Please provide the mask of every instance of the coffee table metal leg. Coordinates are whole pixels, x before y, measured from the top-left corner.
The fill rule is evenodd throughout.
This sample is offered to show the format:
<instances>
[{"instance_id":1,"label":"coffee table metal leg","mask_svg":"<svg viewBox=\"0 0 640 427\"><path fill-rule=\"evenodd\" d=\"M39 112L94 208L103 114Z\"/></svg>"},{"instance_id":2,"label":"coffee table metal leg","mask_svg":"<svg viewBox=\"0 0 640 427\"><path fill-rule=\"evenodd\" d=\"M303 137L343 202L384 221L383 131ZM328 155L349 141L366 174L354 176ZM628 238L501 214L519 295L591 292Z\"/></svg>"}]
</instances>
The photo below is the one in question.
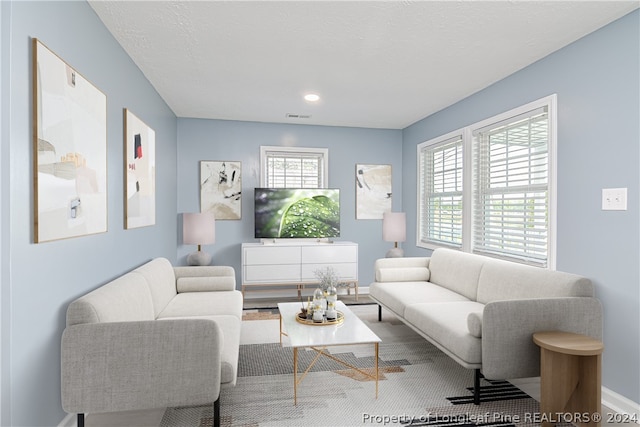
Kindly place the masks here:
<instances>
[{"instance_id":1,"label":"coffee table metal leg","mask_svg":"<svg viewBox=\"0 0 640 427\"><path fill-rule=\"evenodd\" d=\"M294 346L293 351L293 367L294 377L293 375L294 381L294 405L297 405L297 382L298 384L297 378L298 366L297 368L298 360L298 348Z\"/></svg>"},{"instance_id":2,"label":"coffee table metal leg","mask_svg":"<svg viewBox=\"0 0 640 427\"><path fill-rule=\"evenodd\" d=\"M298 347L293 347L293 357L294 401L294 405L297 405L297 385L304 380L305 377L310 371L314 365L321 356L324 356L337 362L348 368L352 369L366 377L375 381L375 398L378 399L379 371L379 343L375 342L374 345L375 360L374 365L374 373L368 372L340 359L329 353L325 352L328 347L317 348L319 347L309 347L316 352L314 359L310 362L305 371L301 373L301 375L298 379Z\"/></svg>"},{"instance_id":3,"label":"coffee table metal leg","mask_svg":"<svg viewBox=\"0 0 640 427\"><path fill-rule=\"evenodd\" d=\"M379 344L377 341L375 344L374 342L375 350L375 379L376 383L375 390L375 394L376 400L378 397L378 391L379 371L379 360L378 362L379 354Z\"/></svg>"}]
</instances>

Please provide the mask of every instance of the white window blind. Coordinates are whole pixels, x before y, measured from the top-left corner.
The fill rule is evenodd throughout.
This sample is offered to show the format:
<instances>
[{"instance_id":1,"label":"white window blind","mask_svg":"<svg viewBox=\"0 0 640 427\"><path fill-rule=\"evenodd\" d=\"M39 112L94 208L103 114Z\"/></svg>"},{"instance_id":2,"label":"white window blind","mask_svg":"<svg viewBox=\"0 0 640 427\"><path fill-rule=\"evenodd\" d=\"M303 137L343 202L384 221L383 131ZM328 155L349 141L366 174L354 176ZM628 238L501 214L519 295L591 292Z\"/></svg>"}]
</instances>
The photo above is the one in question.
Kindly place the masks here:
<instances>
[{"instance_id":1,"label":"white window blind","mask_svg":"<svg viewBox=\"0 0 640 427\"><path fill-rule=\"evenodd\" d=\"M474 161L473 252L508 258L535 265L546 266L549 249L549 125L548 108L537 109L477 130L473 132Z\"/></svg>"},{"instance_id":2,"label":"white window blind","mask_svg":"<svg viewBox=\"0 0 640 427\"><path fill-rule=\"evenodd\" d=\"M556 238L556 155L557 149L556 124L557 96L552 95L422 143L417 146L418 193L416 235L417 245L429 249L444 246L555 270Z\"/></svg>"},{"instance_id":3,"label":"white window blind","mask_svg":"<svg viewBox=\"0 0 640 427\"><path fill-rule=\"evenodd\" d=\"M461 248L462 242L463 198L463 139L461 134L440 142L420 147L419 157L420 161L419 169L421 186L420 205L421 224L420 231L420 242L427 244L442 244Z\"/></svg>"},{"instance_id":4,"label":"white window blind","mask_svg":"<svg viewBox=\"0 0 640 427\"><path fill-rule=\"evenodd\" d=\"M262 147L261 153L262 161L262 170L263 186L273 188L322 188L326 187L327 178L326 174L327 154L327 149L289 149L282 147Z\"/></svg>"}]
</instances>

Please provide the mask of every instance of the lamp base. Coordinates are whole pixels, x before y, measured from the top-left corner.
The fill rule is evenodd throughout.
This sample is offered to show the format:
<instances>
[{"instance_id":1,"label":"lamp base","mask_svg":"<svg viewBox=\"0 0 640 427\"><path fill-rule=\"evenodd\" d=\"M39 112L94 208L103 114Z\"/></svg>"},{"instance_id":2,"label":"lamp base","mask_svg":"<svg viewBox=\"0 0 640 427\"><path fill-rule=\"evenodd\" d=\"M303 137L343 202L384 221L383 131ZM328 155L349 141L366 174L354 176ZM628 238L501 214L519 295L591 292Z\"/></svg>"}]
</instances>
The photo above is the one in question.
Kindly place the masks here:
<instances>
[{"instance_id":1,"label":"lamp base","mask_svg":"<svg viewBox=\"0 0 640 427\"><path fill-rule=\"evenodd\" d=\"M191 266L203 266L210 265L212 260L212 255L206 252L200 251L190 253L187 257L187 264Z\"/></svg>"},{"instance_id":2,"label":"lamp base","mask_svg":"<svg viewBox=\"0 0 640 427\"><path fill-rule=\"evenodd\" d=\"M402 257L404 256L404 252L402 248L396 247L392 248L386 253L386 258L397 258Z\"/></svg>"}]
</instances>

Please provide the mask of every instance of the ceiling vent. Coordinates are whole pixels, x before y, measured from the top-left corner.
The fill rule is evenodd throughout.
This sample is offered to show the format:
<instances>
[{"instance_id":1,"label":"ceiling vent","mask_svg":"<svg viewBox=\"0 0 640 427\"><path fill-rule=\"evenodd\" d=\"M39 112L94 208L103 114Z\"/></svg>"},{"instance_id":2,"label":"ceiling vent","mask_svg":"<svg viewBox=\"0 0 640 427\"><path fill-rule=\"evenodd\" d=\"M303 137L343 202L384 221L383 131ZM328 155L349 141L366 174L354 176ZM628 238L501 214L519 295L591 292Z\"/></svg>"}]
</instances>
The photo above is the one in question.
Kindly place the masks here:
<instances>
[{"instance_id":1,"label":"ceiling vent","mask_svg":"<svg viewBox=\"0 0 640 427\"><path fill-rule=\"evenodd\" d=\"M300 114L290 113L286 113L285 116L286 118L299 119L308 119L312 117L310 114Z\"/></svg>"}]
</instances>

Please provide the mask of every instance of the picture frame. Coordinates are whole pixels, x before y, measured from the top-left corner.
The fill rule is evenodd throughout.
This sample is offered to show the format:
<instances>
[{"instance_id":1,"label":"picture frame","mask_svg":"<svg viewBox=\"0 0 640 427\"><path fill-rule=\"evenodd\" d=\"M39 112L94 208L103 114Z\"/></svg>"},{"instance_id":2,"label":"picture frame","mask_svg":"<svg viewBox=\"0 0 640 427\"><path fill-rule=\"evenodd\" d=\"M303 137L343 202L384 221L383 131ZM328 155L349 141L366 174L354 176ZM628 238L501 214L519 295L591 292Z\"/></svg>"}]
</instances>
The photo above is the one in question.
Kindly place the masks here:
<instances>
[{"instance_id":1,"label":"picture frame","mask_svg":"<svg viewBox=\"0 0 640 427\"><path fill-rule=\"evenodd\" d=\"M37 39L32 38L33 132L34 242L39 243L107 232L107 114L106 95Z\"/></svg>"},{"instance_id":2,"label":"picture frame","mask_svg":"<svg viewBox=\"0 0 640 427\"><path fill-rule=\"evenodd\" d=\"M125 187L124 195L125 221L125 229L130 229L155 225L156 216L155 149L155 131L129 110L124 108L124 147L125 175L124 179Z\"/></svg>"},{"instance_id":3,"label":"picture frame","mask_svg":"<svg viewBox=\"0 0 640 427\"><path fill-rule=\"evenodd\" d=\"M391 165L369 164L356 164L355 178L356 190L356 219L382 219L384 211L391 211L392 207L392 169Z\"/></svg>"},{"instance_id":4,"label":"picture frame","mask_svg":"<svg viewBox=\"0 0 640 427\"><path fill-rule=\"evenodd\" d=\"M242 212L242 169L240 161L200 161L200 187L201 201L200 199L201 212L209 212L213 213L216 220L240 220Z\"/></svg>"}]
</instances>

